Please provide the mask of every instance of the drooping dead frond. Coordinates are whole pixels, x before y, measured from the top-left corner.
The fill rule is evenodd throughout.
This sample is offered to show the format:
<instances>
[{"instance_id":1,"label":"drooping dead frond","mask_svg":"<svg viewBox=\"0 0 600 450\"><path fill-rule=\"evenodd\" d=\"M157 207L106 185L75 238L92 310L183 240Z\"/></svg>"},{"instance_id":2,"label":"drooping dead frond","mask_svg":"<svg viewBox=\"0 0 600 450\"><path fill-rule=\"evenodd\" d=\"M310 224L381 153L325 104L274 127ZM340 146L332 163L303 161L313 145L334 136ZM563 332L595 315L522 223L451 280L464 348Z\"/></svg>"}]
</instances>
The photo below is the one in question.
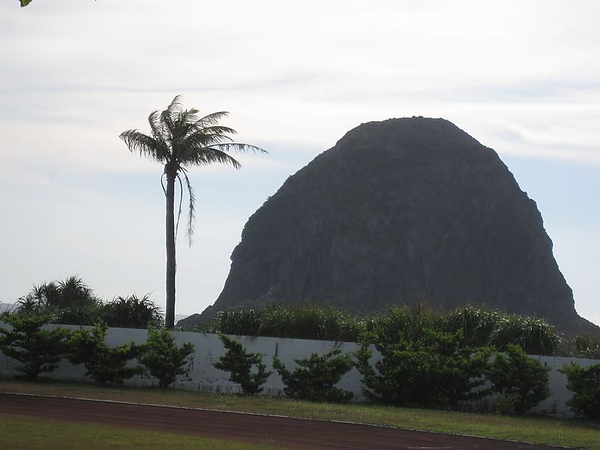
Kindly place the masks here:
<instances>
[{"instance_id":1,"label":"drooping dead frond","mask_svg":"<svg viewBox=\"0 0 600 450\"><path fill-rule=\"evenodd\" d=\"M195 194L188 176L187 175L187 170L183 169L184 180L186 184L188 192L189 200L188 221L187 234L188 240L188 244L191 248L193 242L193 238L195 217Z\"/></svg>"}]
</instances>

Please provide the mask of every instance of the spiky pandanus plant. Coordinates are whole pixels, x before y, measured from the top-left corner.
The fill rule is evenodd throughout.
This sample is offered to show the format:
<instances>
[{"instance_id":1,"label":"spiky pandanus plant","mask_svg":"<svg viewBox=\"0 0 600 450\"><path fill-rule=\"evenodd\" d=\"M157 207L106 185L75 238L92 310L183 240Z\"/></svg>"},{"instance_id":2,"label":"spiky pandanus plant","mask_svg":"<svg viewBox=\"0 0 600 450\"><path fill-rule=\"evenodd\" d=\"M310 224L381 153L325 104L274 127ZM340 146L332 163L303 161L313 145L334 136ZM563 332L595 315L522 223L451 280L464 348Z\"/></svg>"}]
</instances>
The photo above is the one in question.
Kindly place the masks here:
<instances>
[{"instance_id":1,"label":"spiky pandanus plant","mask_svg":"<svg viewBox=\"0 0 600 450\"><path fill-rule=\"evenodd\" d=\"M165 326L173 329L175 316L176 236L181 210L181 196L176 223L175 218L175 187L178 182L182 195L185 188L188 192L189 202L188 239L191 247L195 207L195 196L187 173L190 167L219 163L228 164L239 170L241 164L227 152L232 151L244 151L265 152L265 150L253 145L233 142L231 136L236 133L235 129L219 125L219 121L228 115L227 111L217 112L201 117L196 109L183 109L180 100L180 96L176 96L165 110L152 112L148 119L152 134L147 135L135 129L125 131L119 135L131 152L138 152L143 156L164 165L164 171L161 180L166 199L166 309Z\"/></svg>"},{"instance_id":2,"label":"spiky pandanus plant","mask_svg":"<svg viewBox=\"0 0 600 450\"><path fill-rule=\"evenodd\" d=\"M20 315L49 315L49 321L62 324L85 325L92 325L98 316L102 303L100 299L95 296L92 289L85 284L79 276L72 276L63 280L53 281L36 286L25 296L20 299L17 303L16 313Z\"/></svg>"}]
</instances>

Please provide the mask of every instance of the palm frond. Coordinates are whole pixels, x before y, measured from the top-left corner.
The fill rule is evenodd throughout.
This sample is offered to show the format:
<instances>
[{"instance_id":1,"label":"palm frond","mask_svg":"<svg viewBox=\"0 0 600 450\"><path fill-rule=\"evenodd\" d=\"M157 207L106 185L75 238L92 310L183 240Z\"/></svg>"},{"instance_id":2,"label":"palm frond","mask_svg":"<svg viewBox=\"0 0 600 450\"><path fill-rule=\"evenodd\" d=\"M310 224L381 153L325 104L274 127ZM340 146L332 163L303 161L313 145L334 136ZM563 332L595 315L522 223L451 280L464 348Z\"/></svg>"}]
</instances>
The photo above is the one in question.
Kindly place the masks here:
<instances>
[{"instance_id":1,"label":"palm frond","mask_svg":"<svg viewBox=\"0 0 600 450\"><path fill-rule=\"evenodd\" d=\"M188 243L190 247L192 246L194 229L193 227L195 220L195 194L188 176L187 177L187 172L185 169L181 169L184 176L184 180L187 187L189 198L188 220L187 235L188 239Z\"/></svg>"},{"instance_id":2,"label":"palm frond","mask_svg":"<svg viewBox=\"0 0 600 450\"><path fill-rule=\"evenodd\" d=\"M171 132L168 126L162 119L162 113L158 111L155 111L149 115L148 119L151 129L153 137L157 143L161 143L157 147L160 153L160 157L159 161L166 162L170 157L171 153L170 149L172 145Z\"/></svg>"},{"instance_id":3,"label":"palm frond","mask_svg":"<svg viewBox=\"0 0 600 450\"><path fill-rule=\"evenodd\" d=\"M158 142L163 142L165 143L170 142L170 138L171 134L167 124L164 123L162 119L162 113L159 111L155 111L149 115L148 119L151 129L153 138Z\"/></svg>"},{"instance_id":4,"label":"palm frond","mask_svg":"<svg viewBox=\"0 0 600 450\"><path fill-rule=\"evenodd\" d=\"M218 112L214 112L194 121L194 125L195 125L199 128L205 128L210 126L217 125L221 119L227 117L230 113L226 111L220 111ZM233 135L236 133L235 130L231 130Z\"/></svg>"},{"instance_id":5,"label":"palm frond","mask_svg":"<svg viewBox=\"0 0 600 450\"><path fill-rule=\"evenodd\" d=\"M189 127L198 121L198 115L199 111L197 109L193 108L192 109L186 110L181 111L179 117L179 122L181 126Z\"/></svg>"},{"instance_id":6,"label":"palm frond","mask_svg":"<svg viewBox=\"0 0 600 450\"><path fill-rule=\"evenodd\" d=\"M241 168L241 164L233 157L226 152L216 148L204 147L190 152L184 155L181 155L180 164L182 167L199 166L206 165L214 163L218 163L230 165L236 169Z\"/></svg>"},{"instance_id":7,"label":"palm frond","mask_svg":"<svg viewBox=\"0 0 600 450\"><path fill-rule=\"evenodd\" d=\"M254 145L243 143L231 142L229 143L225 143L213 144L210 148L218 148L219 150L227 152L232 150L238 152L247 151L251 151L255 153L269 153L260 147Z\"/></svg>"},{"instance_id":8,"label":"palm frond","mask_svg":"<svg viewBox=\"0 0 600 450\"><path fill-rule=\"evenodd\" d=\"M134 129L122 132L119 136L125 143L131 152L139 152L140 156L144 156L155 161L163 162L165 159L164 145L152 137L140 132L140 131Z\"/></svg>"},{"instance_id":9,"label":"palm frond","mask_svg":"<svg viewBox=\"0 0 600 450\"><path fill-rule=\"evenodd\" d=\"M177 130L181 125L181 121L183 114L181 101L180 103L181 96L177 94L166 109L160 112L156 111L151 115L156 130L160 136L172 146L173 139L177 136Z\"/></svg>"},{"instance_id":10,"label":"palm frond","mask_svg":"<svg viewBox=\"0 0 600 450\"><path fill-rule=\"evenodd\" d=\"M181 95L176 95L169 105L165 111L168 115L174 119L175 119L181 110L182 110Z\"/></svg>"},{"instance_id":11,"label":"palm frond","mask_svg":"<svg viewBox=\"0 0 600 450\"><path fill-rule=\"evenodd\" d=\"M188 130L187 137L196 134L200 135L215 136L219 136L228 140L232 140L230 135L235 135L237 132L233 129L225 126L219 125L203 125L196 122L190 124Z\"/></svg>"},{"instance_id":12,"label":"palm frond","mask_svg":"<svg viewBox=\"0 0 600 450\"><path fill-rule=\"evenodd\" d=\"M206 149L222 143L226 143L233 142L229 136L225 135L212 134L200 132L196 132L188 135L185 139L182 146L186 149L185 155L203 151Z\"/></svg>"}]
</instances>

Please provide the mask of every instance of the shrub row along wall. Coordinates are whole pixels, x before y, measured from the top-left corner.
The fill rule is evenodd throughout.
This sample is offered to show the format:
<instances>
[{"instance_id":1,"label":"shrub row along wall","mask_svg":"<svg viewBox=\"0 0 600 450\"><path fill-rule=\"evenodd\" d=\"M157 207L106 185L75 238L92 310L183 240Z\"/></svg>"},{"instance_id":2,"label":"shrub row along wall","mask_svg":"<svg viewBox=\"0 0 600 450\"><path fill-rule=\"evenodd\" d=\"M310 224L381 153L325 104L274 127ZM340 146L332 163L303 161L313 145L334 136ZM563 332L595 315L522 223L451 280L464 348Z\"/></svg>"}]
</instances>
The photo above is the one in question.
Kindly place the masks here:
<instances>
[{"instance_id":1,"label":"shrub row along wall","mask_svg":"<svg viewBox=\"0 0 600 450\"><path fill-rule=\"evenodd\" d=\"M189 379L179 379L173 387L182 389L218 393L237 393L241 391L238 385L229 381L229 373L216 369L213 365L226 351L217 335L192 332L172 332L176 344L180 346L187 342L193 343L195 349L191 369L188 375ZM327 341L262 337L243 337L236 337L249 353L258 353L263 355L263 362L270 368L274 356L278 357L284 365L291 369L295 367L295 359L307 358L314 353L321 355L339 345L342 353L353 353L360 347L354 343L338 343ZM570 408L564 403L571 398L572 394L566 387L567 377L558 370L572 361L584 368L599 362L597 360L559 357L531 356L551 368L549 379L550 397L542 402L534 411L550 415L567 416L571 415ZM138 344L145 343L148 331L137 329L108 328L106 338L107 345L113 347L132 341ZM64 359L55 371L41 376L63 381L88 381L83 365L73 365ZM361 374L354 368L341 379L338 387L353 392L356 400L363 400ZM278 396L283 395L284 384L275 370L263 386L265 395ZM18 375L19 362L11 359L0 353L0 377L10 377ZM151 386L152 380L136 376L125 382L126 386ZM79 329L79 326L64 326L71 329Z\"/></svg>"}]
</instances>

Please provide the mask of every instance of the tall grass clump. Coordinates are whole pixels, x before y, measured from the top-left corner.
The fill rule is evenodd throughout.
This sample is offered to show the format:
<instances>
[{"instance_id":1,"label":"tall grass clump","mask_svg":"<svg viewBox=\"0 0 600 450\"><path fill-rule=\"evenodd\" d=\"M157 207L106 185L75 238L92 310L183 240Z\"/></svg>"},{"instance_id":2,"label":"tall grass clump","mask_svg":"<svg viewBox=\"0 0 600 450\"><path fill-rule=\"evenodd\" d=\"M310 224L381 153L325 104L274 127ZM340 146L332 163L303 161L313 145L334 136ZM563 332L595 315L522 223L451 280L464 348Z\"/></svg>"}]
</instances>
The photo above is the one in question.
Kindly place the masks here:
<instances>
[{"instance_id":1,"label":"tall grass clump","mask_svg":"<svg viewBox=\"0 0 600 450\"><path fill-rule=\"evenodd\" d=\"M353 315L330 306L319 306L309 305L297 306L275 305L266 307L263 311L251 310L234 310L220 312L217 317L209 327L210 331L224 334L289 338L341 341L357 341L361 333L362 323Z\"/></svg>"},{"instance_id":2,"label":"tall grass clump","mask_svg":"<svg viewBox=\"0 0 600 450\"><path fill-rule=\"evenodd\" d=\"M213 333L222 333L227 335L248 336L259 336L260 334L263 312L252 309L245 310L241 309L234 309L236 310L220 311L208 327L206 331Z\"/></svg>"},{"instance_id":3,"label":"tall grass clump","mask_svg":"<svg viewBox=\"0 0 600 450\"><path fill-rule=\"evenodd\" d=\"M441 331L443 327L442 325L441 314L423 304L417 304L408 306L394 306L382 313L376 313L368 317L365 321L363 333L361 337L363 341L367 341L372 343L376 342L380 344L391 343L396 343L401 340L409 342L418 341L427 335L432 330Z\"/></svg>"},{"instance_id":4,"label":"tall grass clump","mask_svg":"<svg viewBox=\"0 0 600 450\"><path fill-rule=\"evenodd\" d=\"M452 331L460 330L463 335L464 344L472 346L490 346L499 351L506 351L510 345L516 345L522 348L526 353L536 355L553 355L561 342L559 334L555 328L542 319L530 316L520 315L513 315L494 310L488 310L471 306L466 306L455 310L445 316L447 330Z\"/></svg>"},{"instance_id":5,"label":"tall grass clump","mask_svg":"<svg viewBox=\"0 0 600 450\"><path fill-rule=\"evenodd\" d=\"M273 305L261 310L244 310L240 309L221 312L205 331L223 334L353 342L371 341L383 339L395 342L400 338L410 341L421 339L426 329L444 333L459 333L459 345L469 347L490 347L505 352L510 344L519 345L527 354L550 355L555 353L561 341L557 330L541 318L509 314L494 310L488 310L470 305L445 313L420 303L412 305L392 306L386 311L373 313L362 320L350 313L331 306L303 305Z\"/></svg>"},{"instance_id":6,"label":"tall grass clump","mask_svg":"<svg viewBox=\"0 0 600 450\"><path fill-rule=\"evenodd\" d=\"M554 326L549 325L545 320L536 317L513 315L503 315L498 322L496 327L490 337L490 344L499 350L506 351L509 344L519 345L526 353L536 355L553 355L560 342L560 337Z\"/></svg>"},{"instance_id":7,"label":"tall grass clump","mask_svg":"<svg viewBox=\"0 0 600 450\"><path fill-rule=\"evenodd\" d=\"M445 317L445 321L447 330L461 331L463 344L469 346L486 346L490 345L490 339L500 320L503 316L499 311L482 309L469 305L458 309L448 313Z\"/></svg>"}]
</instances>

